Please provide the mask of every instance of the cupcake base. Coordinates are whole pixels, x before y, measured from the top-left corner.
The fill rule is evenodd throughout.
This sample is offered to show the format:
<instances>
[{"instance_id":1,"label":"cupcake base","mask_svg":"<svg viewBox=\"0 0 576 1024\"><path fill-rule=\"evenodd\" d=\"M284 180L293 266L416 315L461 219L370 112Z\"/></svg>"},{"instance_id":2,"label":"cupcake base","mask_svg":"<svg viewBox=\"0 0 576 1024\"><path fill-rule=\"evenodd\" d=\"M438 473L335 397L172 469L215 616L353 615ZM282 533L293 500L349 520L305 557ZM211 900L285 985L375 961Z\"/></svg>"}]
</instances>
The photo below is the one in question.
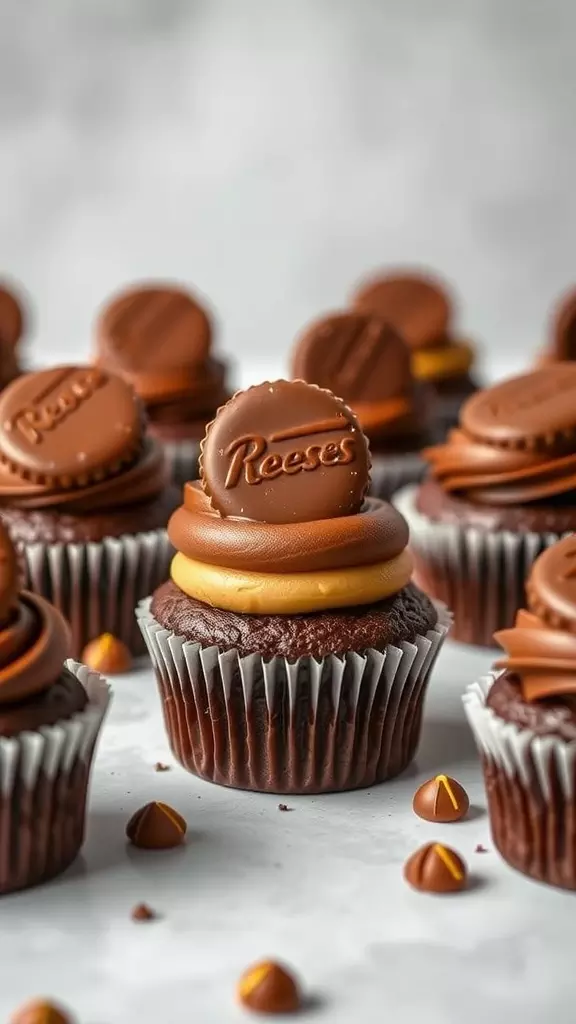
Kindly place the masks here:
<instances>
[{"instance_id":1,"label":"cupcake base","mask_svg":"<svg viewBox=\"0 0 576 1024\"><path fill-rule=\"evenodd\" d=\"M0 738L0 895L42 883L61 873L73 862L80 850L84 839L86 801L90 771L97 739L109 701L109 689L102 677L76 662L68 661L66 666L84 686L88 697L87 708L68 719L34 732L24 732L8 739Z\"/></svg>"},{"instance_id":2,"label":"cupcake base","mask_svg":"<svg viewBox=\"0 0 576 1024\"><path fill-rule=\"evenodd\" d=\"M466 714L475 737L483 767L491 829L495 845L504 859L513 867L533 879L571 890L576 890L576 740L569 741L555 734L541 735L534 729L517 726L499 717L487 704L488 696L498 677L492 673L467 688L463 699Z\"/></svg>"},{"instance_id":3,"label":"cupcake base","mask_svg":"<svg viewBox=\"0 0 576 1024\"><path fill-rule=\"evenodd\" d=\"M403 771L413 758L418 744L426 684L451 621L444 607L438 607L438 623L424 635L394 646L337 656L266 659L257 653L240 656L238 651L203 646L162 627L150 612L151 598L137 608L137 616L156 674L167 732L174 756L192 773L212 782L237 788L284 794L304 794L349 790L379 783Z\"/></svg>"}]
</instances>

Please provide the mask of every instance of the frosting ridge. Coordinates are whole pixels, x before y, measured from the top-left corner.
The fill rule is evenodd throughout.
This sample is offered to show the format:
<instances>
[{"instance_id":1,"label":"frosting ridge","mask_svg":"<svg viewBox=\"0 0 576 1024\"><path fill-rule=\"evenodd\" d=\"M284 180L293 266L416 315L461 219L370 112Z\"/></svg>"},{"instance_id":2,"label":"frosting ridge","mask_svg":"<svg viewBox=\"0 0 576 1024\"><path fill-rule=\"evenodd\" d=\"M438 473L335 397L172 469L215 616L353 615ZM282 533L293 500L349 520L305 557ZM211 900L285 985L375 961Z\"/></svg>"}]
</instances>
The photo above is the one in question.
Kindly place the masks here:
<instances>
[{"instance_id":1,"label":"frosting ridge","mask_svg":"<svg viewBox=\"0 0 576 1024\"><path fill-rule=\"evenodd\" d=\"M0 629L0 704L23 700L45 690L58 679L64 663L70 652L70 636L68 627L60 613L44 599L23 590L10 616Z\"/></svg>"}]
</instances>

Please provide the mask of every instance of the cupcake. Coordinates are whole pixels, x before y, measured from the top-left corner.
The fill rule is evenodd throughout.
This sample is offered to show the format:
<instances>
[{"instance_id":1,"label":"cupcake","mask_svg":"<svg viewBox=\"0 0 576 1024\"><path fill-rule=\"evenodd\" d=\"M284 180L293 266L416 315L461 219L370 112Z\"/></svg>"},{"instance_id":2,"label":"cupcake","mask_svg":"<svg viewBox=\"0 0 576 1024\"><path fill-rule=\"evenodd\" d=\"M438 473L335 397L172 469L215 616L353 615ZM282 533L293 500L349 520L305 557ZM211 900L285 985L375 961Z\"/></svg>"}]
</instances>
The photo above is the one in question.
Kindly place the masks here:
<instances>
[{"instance_id":1,"label":"cupcake","mask_svg":"<svg viewBox=\"0 0 576 1024\"><path fill-rule=\"evenodd\" d=\"M465 710L476 739L483 766L491 827L495 844L506 861L521 872L541 882L576 890L576 669L576 536L570 535L543 552L534 563L526 585L528 610L519 610L514 627L497 632L496 641L504 648L505 656L495 666L501 670L469 687L464 698Z\"/></svg>"},{"instance_id":2,"label":"cupcake","mask_svg":"<svg viewBox=\"0 0 576 1024\"><path fill-rule=\"evenodd\" d=\"M201 481L184 485L184 503L169 520L169 537L177 550L169 578L136 612L156 673L167 732L174 755L186 769L205 779L228 786L277 793L311 793L352 789L383 781L402 771L414 756L419 736L424 696L430 673L449 624L448 614L412 585L407 524L389 504L367 496L370 462L367 442L352 411L330 392L299 381L276 381L235 394L208 427L202 446Z\"/></svg>"},{"instance_id":3,"label":"cupcake","mask_svg":"<svg viewBox=\"0 0 576 1024\"><path fill-rule=\"evenodd\" d=\"M100 366L119 374L129 381L144 403L148 417L150 434L162 444L172 480L178 485L197 477L199 447L207 422L213 418L217 409L229 396L225 383L226 366L212 354L212 323L208 314L195 297L177 286L164 284L143 284L127 289L112 299L103 309L97 321L95 362Z\"/></svg>"},{"instance_id":4,"label":"cupcake","mask_svg":"<svg viewBox=\"0 0 576 1024\"><path fill-rule=\"evenodd\" d=\"M457 425L461 405L478 388L472 373L475 355L472 344L454 333L452 323L454 312L452 297L443 285L428 275L413 274L386 274L371 278L359 286L352 299L352 307L359 312L380 316L397 329L409 346L412 354L412 367L416 379L432 386L437 400L436 405L437 427L442 438L451 427Z\"/></svg>"},{"instance_id":5,"label":"cupcake","mask_svg":"<svg viewBox=\"0 0 576 1024\"><path fill-rule=\"evenodd\" d=\"M409 522L417 581L436 597L448 602L454 614L453 639L491 647L495 631L513 626L517 610L525 604L525 578L536 557L564 534L576 529L576 364L559 363L507 381L477 393L462 408L460 428L453 430L445 443L426 451L432 475L417 488L407 489L395 496L395 504Z\"/></svg>"},{"instance_id":6,"label":"cupcake","mask_svg":"<svg viewBox=\"0 0 576 1024\"><path fill-rule=\"evenodd\" d=\"M109 700L109 689L102 677L68 658L70 645L69 629L58 611L38 595L19 590L17 561L14 548L4 527L0 523L0 845L0 895L42 883L65 870L76 857L83 843L88 783L96 742Z\"/></svg>"},{"instance_id":7,"label":"cupcake","mask_svg":"<svg viewBox=\"0 0 576 1024\"><path fill-rule=\"evenodd\" d=\"M434 441L430 388L415 382L410 367L410 352L395 330L375 316L340 311L312 322L297 340L293 349L291 370L294 377L333 391L341 395L354 411L370 443L372 459L371 494L386 500L398 489L421 479L426 469L420 450Z\"/></svg>"},{"instance_id":8,"label":"cupcake","mask_svg":"<svg viewBox=\"0 0 576 1024\"><path fill-rule=\"evenodd\" d=\"M546 365L550 363L561 361L576 361L576 289L572 288L562 295L552 313L549 330L549 335L546 346L540 353L537 361L541 365Z\"/></svg>"},{"instance_id":9,"label":"cupcake","mask_svg":"<svg viewBox=\"0 0 576 1024\"><path fill-rule=\"evenodd\" d=\"M171 554L164 524L180 500L177 490L167 486L163 454L156 440L146 437L142 404L126 381L100 368L65 366L22 375L0 394L0 514L20 554L26 587L53 603L69 622L72 635L71 653L77 658L87 642L107 631L126 643L136 655L144 649L133 617L133 606L167 575Z\"/></svg>"},{"instance_id":10,"label":"cupcake","mask_svg":"<svg viewBox=\"0 0 576 1024\"><path fill-rule=\"evenodd\" d=\"M4 282L0 282L0 390L6 386L22 372L19 356L19 347L25 328L25 316L22 303L10 286Z\"/></svg>"}]
</instances>

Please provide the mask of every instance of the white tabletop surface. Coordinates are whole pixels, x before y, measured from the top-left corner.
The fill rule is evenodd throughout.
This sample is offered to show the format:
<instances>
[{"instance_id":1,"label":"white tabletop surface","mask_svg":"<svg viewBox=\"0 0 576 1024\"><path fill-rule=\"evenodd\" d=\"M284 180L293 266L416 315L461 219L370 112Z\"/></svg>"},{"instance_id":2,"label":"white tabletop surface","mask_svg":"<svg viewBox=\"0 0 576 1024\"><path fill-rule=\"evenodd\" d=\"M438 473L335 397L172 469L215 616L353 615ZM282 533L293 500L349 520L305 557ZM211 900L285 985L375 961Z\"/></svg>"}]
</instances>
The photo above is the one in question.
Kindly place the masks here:
<instances>
[{"instance_id":1,"label":"white tabletop surface","mask_svg":"<svg viewBox=\"0 0 576 1024\"><path fill-rule=\"evenodd\" d=\"M489 666L490 652L446 646L430 688L423 738L416 766L396 781L366 791L321 797L285 798L231 791L198 781L174 764L165 739L152 672L147 668L116 679L113 707L105 727L93 779L88 838L83 856L62 878L42 888L5 898L0 903L0 1020L33 995L53 996L71 1007L81 1024L226 1024L247 1019L233 998L237 976L254 960L264 957L282 958L297 970L315 1005L301 1019L361 1024L509 1024L574 1023L576 914L572 896L530 882L507 867L492 847L478 762L459 699L464 685ZM437 897L411 892L402 879L402 863L417 846L434 838L452 845L469 861L471 890L458 896ZM165 800L185 816L190 827L186 847L166 852L143 852L127 847L123 829L132 812L151 799ZM412 795L420 781L441 770L457 777L468 790L473 808L467 822L434 826L417 819L410 808ZM162 916L152 923L133 923L129 911L144 900ZM157 759L172 765L165 774L153 771ZM278 812L279 798L286 800L292 812ZM474 852L478 842L489 848L487 853Z\"/></svg>"}]
</instances>

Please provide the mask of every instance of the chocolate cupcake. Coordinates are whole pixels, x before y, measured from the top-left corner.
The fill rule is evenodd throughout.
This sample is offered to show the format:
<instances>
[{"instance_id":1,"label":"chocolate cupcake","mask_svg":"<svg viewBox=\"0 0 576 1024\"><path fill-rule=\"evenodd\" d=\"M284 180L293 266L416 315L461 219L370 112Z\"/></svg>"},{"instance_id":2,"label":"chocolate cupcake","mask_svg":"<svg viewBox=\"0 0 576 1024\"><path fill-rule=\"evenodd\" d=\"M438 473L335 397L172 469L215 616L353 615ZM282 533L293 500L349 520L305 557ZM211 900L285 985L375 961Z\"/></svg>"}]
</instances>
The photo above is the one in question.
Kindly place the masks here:
<instances>
[{"instance_id":1,"label":"chocolate cupcake","mask_svg":"<svg viewBox=\"0 0 576 1024\"><path fill-rule=\"evenodd\" d=\"M576 890L576 538L572 534L546 550L534 563L526 586L529 610L519 610L515 627L498 632L495 637L507 654L495 666L503 671L484 678L467 689L464 699L466 713L478 744L484 772L491 828L495 844L508 863L533 879Z\"/></svg>"},{"instance_id":2,"label":"chocolate cupcake","mask_svg":"<svg viewBox=\"0 0 576 1024\"><path fill-rule=\"evenodd\" d=\"M16 553L5 529L0 525L0 895L41 883L64 871L76 857L83 843L87 792L93 752L109 700L109 688L101 676L68 659L70 644L69 629L59 612L44 599L26 591L19 591Z\"/></svg>"},{"instance_id":3,"label":"chocolate cupcake","mask_svg":"<svg viewBox=\"0 0 576 1024\"><path fill-rule=\"evenodd\" d=\"M525 604L525 578L536 557L564 534L576 529L576 364L559 363L504 382L476 394L463 406L460 428L451 432L447 442L424 453L431 465L431 477L417 489L406 490L396 496L394 502L409 522L417 579L432 595L449 603L454 615L453 638L464 642L491 646L495 632L513 625L517 610Z\"/></svg>"},{"instance_id":4,"label":"chocolate cupcake","mask_svg":"<svg viewBox=\"0 0 576 1024\"><path fill-rule=\"evenodd\" d=\"M25 329L25 313L23 304L12 288L4 282L0 282L0 391L22 373L19 350L20 345Z\"/></svg>"},{"instance_id":5,"label":"chocolate cupcake","mask_svg":"<svg viewBox=\"0 0 576 1024\"><path fill-rule=\"evenodd\" d=\"M126 378L144 402L149 422L149 431L163 446L172 480L178 485L197 477L199 447L207 422L213 418L218 407L228 399L225 364L212 353L213 326L208 313L191 293L171 284L140 284L127 289L112 299L102 310L96 326L96 363Z\"/></svg>"},{"instance_id":6,"label":"chocolate cupcake","mask_svg":"<svg viewBox=\"0 0 576 1024\"><path fill-rule=\"evenodd\" d=\"M372 458L371 494L386 500L398 489L421 479L426 469L420 450L435 440L430 388L416 383L411 372L409 350L395 330L376 317L348 312L340 312L325 316L309 325L294 346L291 371L293 376L340 394L354 411L369 441Z\"/></svg>"},{"instance_id":7,"label":"chocolate cupcake","mask_svg":"<svg viewBox=\"0 0 576 1024\"><path fill-rule=\"evenodd\" d=\"M309 793L358 788L385 780L403 770L414 756L419 736L425 687L449 622L445 609L434 604L412 584L406 522L386 503L367 496L370 462L367 442L352 411L331 393L300 381L277 381L236 393L207 428L201 455L201 481L184 486L184 503L169 521L169 536L177 551L168 581L136 611L156 672L168 736L175 756L192 773L226 786L281 793Z\"/></svg>"},{"instance_id":8,"label":"chocolate cupcake","mask_svg":"<svg viewBox=\"0 0 576 1024\"><path fill-rule=\"evenodd\" d=\"M0 394L0 514L21 556L26 587L51 601L71 624L73 656L78 657L86 643L103 633L111 633L139 654L144 648L133 618L134 604L165 577L172 556L164 524L178 503L178 491L167 486L164 458L158 443L145 436L145 420L141 402L127 382L98 367L60 367L21 376Z\"/></svg>"},{"instance_id":9,"label":"chocolate cupcake","mask_svg":"<svg viewBox=\"0 0 576 1024\"><path fill-rule=\"evenodd\" d=\"M436 398L436 416L439 433L442 438L449 429L457 424L461 405L478 388L472 372L475 354L472 344L455 334L452 325L454 314L453 300L446 287L430 276L417 273L390 273L371 278L359 286L352 299L353 308L361 313L377 315L397 329L409 346L412 354L412 367L415 378L433 388Z\"/></svg>"}]
</instances>

